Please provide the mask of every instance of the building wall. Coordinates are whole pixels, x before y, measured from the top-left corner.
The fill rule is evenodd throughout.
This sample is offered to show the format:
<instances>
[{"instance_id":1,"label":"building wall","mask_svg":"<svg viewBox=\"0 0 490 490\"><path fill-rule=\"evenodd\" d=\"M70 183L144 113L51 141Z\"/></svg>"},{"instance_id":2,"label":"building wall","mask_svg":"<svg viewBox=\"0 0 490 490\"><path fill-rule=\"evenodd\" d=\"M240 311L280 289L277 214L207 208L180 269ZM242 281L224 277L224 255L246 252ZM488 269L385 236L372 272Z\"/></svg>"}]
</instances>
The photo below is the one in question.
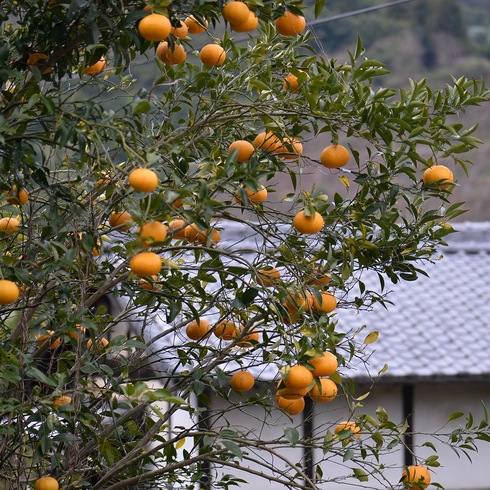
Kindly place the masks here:
<instances>
[{"instance_id":1,"label":"building wall","mask_svg":"<svg viewBox=\"0 0 490 490\"><path fill-rule=\"evenodd\" d=\"M490 490L487 470L490 453L490 443L481 442L478 452L471 453L472 463L462 454L460 458L449 446L443 444L450 432L464 425L467 421L464 417L446 424L449 415L456 411L472 412L477 423L483 418L482 400L488 407L490 403L490 386L482 383L433 383L415 385L413 393L413 422L415 431L428 434L439 430L437 438L426 435L417 436L414 441L415 456L421 460L435 453L430 448L422 445L427 441L437 445L441 466L432 470L433 481L441 484L448 490ZM321 489L351 490L355 488L389 488L390 484L396 487L399 481L404 458L401 444L380 455L378 463L374 457L368 458L368 464L363 468L368 472L383 467L383 475L375 473L366 484L347 477L358 464L351 461L344 462L341 457L349 446L342 448L341 443L336 443L329 452L315 451L313 455L314 471L319 464L324 476L332 480ZM298 415L291 420L277 411L266 413L262 407L243 402L239 408L230 411L227 402L221 399L214 399L214 407L223 409L220 417L215 421L215 426L245 428L256 441L282 437L286 428L296 428L301 435L304 431L302 415ZM368 397L359 402L364 406L357 409L358 413L365 413L375 418L378 407L382 406L388 413L390 420L400 423L403 419L402 384L376 384ZM349 417L349 402L341 395L329 404L313 404L313 437L321 438L340 421ZM267 484L268 490L284 490L284 485L243 471L227 468L213 471L215 479L227 473L245 479L246 483L240 484L241 489L249 490ZM243 461L239 466L250 467L255 472L268 474L267 465L273 463L283 470L288 466L280 458L265 451L258 450L250 454L257 462ZM277 454L292 462L300 462L303 457L303 448L277 444L275 448ZM352 445L361 445L368 450L375 444L372 439L364 435L358 440L353 440ZM363 395L370 388L361 386L357 390L357 396ZM235 395L236 400L245 401L246 397Z\"/></svg>"}]
</instances>

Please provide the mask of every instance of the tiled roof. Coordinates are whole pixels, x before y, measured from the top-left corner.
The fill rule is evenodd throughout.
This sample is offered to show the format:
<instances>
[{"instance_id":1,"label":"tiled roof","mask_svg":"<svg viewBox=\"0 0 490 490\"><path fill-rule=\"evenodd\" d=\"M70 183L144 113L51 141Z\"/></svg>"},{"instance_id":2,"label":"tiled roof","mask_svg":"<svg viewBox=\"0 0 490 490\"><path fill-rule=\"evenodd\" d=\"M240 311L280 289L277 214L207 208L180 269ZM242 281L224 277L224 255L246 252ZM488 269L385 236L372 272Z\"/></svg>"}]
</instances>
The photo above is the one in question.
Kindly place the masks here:
<instances>
[{"instance_id":1,"label":"tiled roof","mask_svg":"<svg viewBox=\"0 0 490 490\"><path fill-rule=\"evenodd\" d=\"M454 226L459 231L447 239L449 246L442 249L440 259L423 267L430 277L420 276L419 280L391 285L392 293L388 298L394 303L385 309L380 305L371 310L357 313L351 310L339 310L338 317L341 328L356 328L364 324L368 326L366 332L373 330L379 331L379 339L373 346L374 352L370 359L369 373L374 376L386 363L389 369L382 377L417 377L490 376L490 223L462 223ZM371 279L375 290L377 280L373 275ZM362 280L369 284L369 275ZM361 368L355 375L363 375Z\"/></svg>"}]
</instances>

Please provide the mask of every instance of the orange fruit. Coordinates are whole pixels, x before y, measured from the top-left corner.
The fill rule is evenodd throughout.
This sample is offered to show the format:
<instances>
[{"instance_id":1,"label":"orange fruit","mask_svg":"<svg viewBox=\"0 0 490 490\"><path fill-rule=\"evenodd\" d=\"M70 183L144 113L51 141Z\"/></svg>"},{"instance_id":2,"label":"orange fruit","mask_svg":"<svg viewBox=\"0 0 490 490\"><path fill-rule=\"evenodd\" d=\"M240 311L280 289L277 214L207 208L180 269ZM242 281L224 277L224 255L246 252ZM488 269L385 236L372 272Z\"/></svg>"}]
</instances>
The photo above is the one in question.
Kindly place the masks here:
<instances>
[{"instance_id":1,"label":"orange fruit","mask_svg":"<svg viewBox=\"0 0 490 490\"><path fill-rule=\"evenodd\" d=\"M253 376L250 372L246 371L241 371L234 373L230 381L231 388L236 391L241 392L247 391L253 388L255 381Z\"/></svg>"},{"instance_id":2,"label":"orange fruit","mask_svg":"<svg viewBox=\"0 0 490 490\"><path fill-rule=\"evenodd\" d=\"M237 140L230 144L228 150L228 154L230 154L236 149L238 153L237 156L237 162L248 162L252 156L256 148L249 142L245 140Z\"/></svg>"},{"instance_id":3,"label":"orange fruit","mask_svg":"<svg viewBox=\"0 0 490 490\"><path fill-rule=\"evenodd\" d=\"M172 27L169 19L164 15L156 13L151 13L141 19L138 25L138 31L143 38L148 41L157 42L162 41L168 37L171 32Z\"/></svg>"},{"instance_id":4,"label":"orange fruit","mask_svg":"<svg viewBox=\"0 0 490 490\"><path fill-rule=\"evenodd\" d=\"M300 82L297 76L291 73L289 73L285 78L283 83L284 89L293 93L298 93L298 92L300 88ZM298 70L302 73L305 73L301 70ZM307 76L309 79L308 75Z\"/></svg>"},{"instance_id":5,"label":"orange fruit","mask_svg":"<svg viewBox=\"0 0 490 490\"><path fill-rule=\"evenodd\" d=\"M427 468L423 466L419 465L411 465L404 470L402 474L402 481L407 489L412 490L419 490L424 489L430 484L431 480L430 474Z\"/></svg>"},{"instance_id":6,"label":"orange fruit","mask_svg":"<svg viewBox=\"0 0 490 490\"><path fill-rule=\"evenodd\" d=\"M347 148L341 145L329 145L321 151L320 160L322 165L328 168L339 168L347 164L350 158L350 154Z\"/></svg>"},{"instance_id":7,"label":"orange fruit","mask_svg":"<svg viewBox=\"0 0 490 490\"><path fill-rule=\"evenodd\" d=\"M315 376L320 377L329 376L333 374L337 370L338 366L338 361L335 355L329 352L324 352L322 356L317 356L312 358L307 362L314 368L311 373Z\"/></svg>"},{"instance_id":8,"label":"orange fruit","mask_svg":"<svg viewBox=\"0 0 490 490\"><path fill-rule=\"evenodd\" d=\"M253 11L249 11L248 17L246 21L242 23L230 23L231 29L237 32L241 33L248 32L252 31L257 28L259 23L259 19Z\"/></svg>"},{"instance_id":9,"label":"orange fruit","mask_svg":"<svg viewBox=\"0 0 490 490\"><path fill-rule=\"evenodd\" d=\"M111 214L108 221L110 226L113 228L117 228L120 231L127 231L131 228L132 224L132 217L129 212L124 211L119 212L115 212Z\"/></svg>"},{"instance_id":10,"label":"orange fruit","mask_svg":"<svg viewBox=\"0 0 490 490\"><path fill-rule=\"evenodd\" d=\"M224 340L232 340L237 337L237 336L242 329L241 325L236 325L233 321L229 320L222 320L215 326L214 331L214 335L218 338Z\"/></svg>"},{"instance_id":11,"label":"orange fruit","mask_svg":"<svg viewBox=\"0 0 490 490\"><path fill-rule=\"evenodd\" d=\"M197 20L194 16L190 15L192 16L187 17L184 22L188 28L188 33L191 34L197 34L201 33L205 31L208 25L208 22L204 19L202 22Z\"/></svg>"},{"instance_id":12,"label":"orange fruit","mask_svg":"<svg viewBox=\"0 0 490 490\"><path fill-rule=\"evenodd\" d=\"M303 397L295 399L288 399L284 397L280 396L276 396L276 400L277 406L281 409L285 411L290 415L296 415L304 411L305 405L305 401Z\"/></svg>"},{"instance_id":13,"label":"orange fruit","mask_svg":"<svg viewBox=\"0 0 490 490\"><path fill-rule=\"evenodd\" d=\"M34 484L34 490L59 490L59 486L58 482L55 478L51 477L47 476L49 477L42 477L36 480Z\"/></svg>"},{"instance_id":14,"label":"orange fruit","mask_svg":"<svg viewBox=\"0 0 490 490\"><path fill-rule=\"evenodd\" d=\"M146 247L151 247L155 243L162 242L166 240L167 234L167 228L162 222L156 221L150 221L143 224L138 230L139 237L138 238L138 243Z\"/></svg>"},{"instance_id":15,"label":"orange fruit","mask_svg":"<svg viewBox=\"0 0 490 490\"><path fill-rule=\"evenodd\" d=\"M182 40L186 39L189 31L188 26L184 23L186 22L179 21L179 26L177 27L172 26L171 30L171 34L178 38Z\"/></svg>"},{"instance_id":16,"label":"orange fruit","mask_svg":"<svg viewBox=\"0 0 490 490\"><path fill-rule=\"evenodd\" d=\"M23 189L18 190L17 186L13 185L11 190L6 192L6 194L8 197L7 201L11 204L18 204L23 205L28 202L29 196L27 190L22 188Z\"/></svg>"},{"instance_id":17,"label":"orange fruit","mask_svg":"<svg viewBox=\"0 0 490 490\"><path fill-rule=\"evenodd\" d=\"M56 333L52 330L47 330L47 335L43 334L39 334L37 337L37 347L40 348L44 343L46 341L52 338L55 334ZM48 349L53 350L57 349L60 345L61 344L61 340L59 337L55 337L50 343Z\"/></svg>"},{"instance_id":18,"label":"orange fruit","mask_svg":"<svg viewBox=\"0 0 490 490\"><path fill-rule=\"evenodd\" d=\"M260 335L258 331L254 329L250 329L248 333L244 335L242 339L237 342L237 346L243 347L246 348L252 347L257 343L260 341Z\"/></svg>"},{"instance_id":19,"label":"orange fruit","mask_svg":"<svg viewBox=\"0 0 490 490\"><path fill-rule=\"evenodd\" d=\"M106 61L104 57L101 57L99 61L94 64L89 66L85 68L84 73L85 75L94 76L95 76L101 73L106 67Z\"/></svg>"},{"instance_id":20,"label":"orange fruit","mask_svg":"<svg viewBox=\"0 0 490 490\"><path fill-rule=\"evenodd\" d=\"M297 388L291 388L286 386L283 381L279 381L277 388L276 395L284 398L290 400L302 399L308 392L308 387L299 389Z\"/></svg>"},{"instance_id":21,"label":"orange fruit","mask_svg":"<svg viewBox=\"0 0 490 490\"><path fill-rule=\"evenodd\" d=\"M0 219L0 231L4 233L6 235L10 235L14 234L17 230L20 224L19 220L15 218L6 218L6 217Z\"/></svg>"},{"instance_id":22,"label":"orange fruit","mask_svg":"<svg viewBox=\"0 0 490 490\"><path fill-rule=\"evenodd\" d=\"M154 191L158 185L159 181L157 174L153 170L146 168L137 168L130 173L129 178L129 185L135 189L139 191L148 193Z\"/></svg>"},{"instance_id":23,"label":"orange fruit","mask_svg":"<svg viewBox=\"0 0 490 490\"><path fill-rule=\"evenodd\" d=\"M320 302L314 294L313 297L313 305L316 311L324 313L330 313L336 308L337 304L337 300L334 295L328 292L323 292L320 294L321 298Z\"/></svg>"},{"instance_id":24,"label":"orange fruit","mask_svg":"<svg viewBox=\"0 0 490 490\"><path fill-rule=\"evenodd\" d=\"M185 227L184 232L185 238L189 241L195 243L206 244L210 241L210 245L215 245L220 241L221 237L220 233L216 228L204 229L200 228L197 224L194 223Z\"/></svg>"},{"instance_id":25,"label":"orange fruit","mask_svg":"<svg viewBox=\"0 0 490 490\"><path fill-rule=\"evenodd\" d=\"M103 338L98 339L95 344L94 343L92 339L88 339L86 346L88 350L91 350L92 346L94 345L94 349L97 354L101 354L106 350L109 343L109 342L106 338L102 337Z\"/></svg>"},{"instance_id":26,"label":"orange fruit","mask_svg":"<svg viewBox=\"0 0 490 490\"><path fill-rule=\"evenodd\" d=\"M319 232L323 228L324 224L324 220L321 214L315 211L314 216L307 216L304 210L296 214L293 220L293 227L299 232L303 234L313 234Z\"/></svg>"},{"instance_id":27,"label":"orange fruit","mask_svg":"<svg viewBox=\"0 0 490 490\"><path fill-rule=\"evenodd\" d=\"M274 153L278 154L281 157L287 159L295 159L302 155L303 151L303 146L296 138L292 138L286 137L283 141L279 147L274 150Z\"/></svg>"},{"instance_id":28,"label":"orange fruit","mask_svg":"<svg viewBox=\"0 0 490 490\"><path fill-rule=\"evenodd\" d=\"M63 405L70 404L72 400L73 399L69 396L61 396L57 398L53 401L53 403L54 407L58 407Z\"/></svg>"},{"instance_id":29,"label":"orange fruit","mask_svg":"<svg viewBox=\"0 0 490 490\"><path fill-rule=\"evenodd\" d=\"M176 219L170 222L169 223L169 229L172 235L171 238L176 239L182 240L186 238L185 235L185 230L188 225L187 224L185 220L180 219Z\"/></svg>"},{"instance_id":30,"label":"orange fruit","mask_svg":"<svg viewBox=\"0 0 490 490\"><path fill-rule=\"evenodd\" d=\"M158 284L157 283L158 279L158 275L152 275L150 279L151 280L148 280L144 278L140 278L139 284L141 288L142 288L148 291L158 291L160 288Z\"/></svg>"},{"instance_id":31,"label":"orange fruit","mask_svg":"<svg viewBox=\"0 0 490 490\"><path fill-rule=\"evenodd\" d=\"M451 170L447 167L443 165L433 165L425 170L423 176L423 181L425 185L434 186L442 190L447 189L454 181L454 176Z\"/></svg>"},{"instance_id":32,"label":"orange fruit","mask_svg":"<svg viewBox=\"0 0 490 490\"><path fill-rule=\"evenodd\" d=\"M276 19L275 23L276 29L279 33L285 36L295 36L301 33L305 29L306 25L306 21L304 17L293 13L287 10L283 15Z\"/></svg>"},{"instance_id":33,"label":"orange fruit","mask_svg":"<svg viewBox=\"0 0 490 490\"><path fill-rule=\"evenodd\" d=\"M291 367L287 373L287 377L283 381L287 388L301 390L299 389L309 388L313 381L314 377L312 373L309 369L304 366L297 365Z\"/></svg>"},{"instance_id":34,"label":"orange fruit","mask_svg":"<svg viewBox=\"0 0 490 490\"><path fill-rule=\"evenodd\" d=\"M271 132L261 132L255 137L253 144L254 147L271 153L275 151L283 145L278 137L278 136Z\"/></svg>"},{"instance_id":35,"label":"orange fruit","mask_svg":"<svg viewBox=\"0 0 490 490\"><path fill-rule=\"evenodd\" d=\"M173 49L170 48L167 41L159 42L156 52L156 56L162 61L166 64L171 65L179 64L184 62L187 56L187 54L184 48L181 44L174 44Z\"/></svg>"},{"instance_id":36,"label":"orange fruit","mask_svg":"<svg viewBox=\"0 0 490 490\"><path fill-rule=\"evenodd\" d=\"M244 190L247 195L249 201L255 203L262 203L266 201L268 194L268 192L265 186L261 185L259 190L255 191L244 186ZM238 203L241 203L240 194L237 192L235 198Z\"/></svg>"},{"instance_id":37,"label":"orange fruit","mask_svg":"<svg viewBox=\"0 0 490 490\"><path fill-rule=\"evenodd\" d=\"M204 46L200 51L199 56L201 60L204 65L213 67L222 65L226 59L226 52L221 46L217 44L212 43Z\"/></svg>"},{"instance_id":38,"label":"orange fruit","mask_svg":"<svg viewBox=\"0 0 490 490\"><path fill-rule=\"evenodd\" d=\"M162 265L161 257L157 254L153 252L143 252L134 256L131 260L129 265L133 273L139 276L152 276L157 274L161 271Z\"/></svg>"},{"instance_id":39,"label":"orange fruit","mask_svg":"<svg viewBox=\"0 0 490 490\"><path fill-rule=\"evenodd\" d=\"M43 74L47 74L52 72L53 67L48 65L49 56L44 53L38 53L38 52L30 55L27 60L27 64L28 68L32 67L36 67Z\"/></svg>"},{"instance_id":40,"label":"orange fruit","mask_svg":"<svg viewBox=\"0 0 490 490\"><path fill-rule=\"evenodd\" d=\"M289 315L294 318L301 312L310 310L313 304L313 298L312 294L308 291L302 291L298 289L289 292L285 298L283 304Z\"/></svg>"},{"instance_id":41,"label":"orange fruit","mask_svg":"<svg viewBox=\"0 0 490 490\"><path fill-rule=\"evenodd\" d=\"M18 286L13 282L9 280L1 279L0 282L0 305L5 305L13 303L19 298L21 292Z\"/></svg>"},{"instance_id":42,"label":"orange fruit","mask_svg":"<svg viewBox=\"0 0 490 490\"><path fill-rule=\"evenodd\" d=\"M233 0L226 3L223 8L222 12L224 19L230 23L235 24L242 24L247 21L249 16L250 10L246 4L242 2Z\"/></svg>"},{"instance_id":43,"label":"orange fruit","mask_svg":"<svg viewBox=\"0 0 490 490\"><path fill-rule=\"evenodd\" d=\"M211 335L211 326L209 322L203 319L194 320L189 323L186 328L186 335L192 340L199 340L207 338Z\"/></svg>"},{"instance_id":44,"label":"orange fruit","mask_svg":"<svg viewBox=\"0 0 490 490\"><path fill-rule=\"evenodd\" d=\"M74 330L69 331L68 334L72 339L77 340L80 334L80 336L81 336L85 335L86 331L86 327L78 325L77 324L76 331Z\"/></svg>"},{"instance_id":45,"label":"orange fruit","mask_svg":"<svg viewBox=\"0 0 490 490\"><path fill-rule=\"evenodd\" d=\"M355 422L351 421L342 421L337 424L334 430L334 433L337 434L341 432L342 431L351 431L353 436L358 438L361 437L361 432L360 434L361 429ZM353 441L353 437L348 440Z\"/></svg>"},{"instance_id":46,"label":"orange fruit","mask_svg":"<svg viewBox=\"0 0 490 490\"><path fill-rule=\"evenodd\" d=\"M256 280L258 284L264 287L271 287L277 285L280 281L281 275L279 270L275 268L271 268L267 269L263 268L258 270L256 276Z\"/></svg>"},{"instance_id":47,"label":"orange fruit","mask_svg":"<svg viewBox=\"0 0 490 490\"><path fill-rule=\"evenodd\" d=\"M336 384L331 380L327 378L319 378L320 389L315 381L315 384L308 393L310 397L313 401L323 403L327 403L331 401L336 397L338 389Z\"/></svg>"},{"instance_id":48,"label":"orange fruit","mask_svg":"<svg viewBox=\"0 0 490 490\"><path fill-rule=\"evenodd\" d=\"M306 283L317 288L325 288L331 281L331 275L327 273L323 273L319 268L315 268L313 271L306 279Z\"/></svg>"}]
</instances>

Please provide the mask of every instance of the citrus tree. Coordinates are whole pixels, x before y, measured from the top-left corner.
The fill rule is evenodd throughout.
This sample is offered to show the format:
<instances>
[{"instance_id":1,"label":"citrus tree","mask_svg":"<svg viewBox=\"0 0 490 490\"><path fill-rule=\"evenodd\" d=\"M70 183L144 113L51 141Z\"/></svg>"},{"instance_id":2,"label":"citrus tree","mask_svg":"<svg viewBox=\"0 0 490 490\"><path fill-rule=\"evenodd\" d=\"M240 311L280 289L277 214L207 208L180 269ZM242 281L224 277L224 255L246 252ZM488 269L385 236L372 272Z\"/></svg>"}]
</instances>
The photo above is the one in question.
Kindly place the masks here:
<instances>
[{"instance_id":1,"label":"citrus tree","mask_svg":"<svg viewBox=\"0 0 490 490\"><path fill-rule=\"evenodd\" d=\"M323 449L324 460L339 455L356 462L352 477L360 486L374 472L371 461L406 430L383 415L375 419L363 414L361 401L354 403L350 384L338 374L364 353L356 333L339 329L335 312L342 308L366 309L385 300L384 283L416 279L451 230L449 221L460 214L460 203L450 203L454 167L471 163L463 155L478 145L474 127L464 128L449 117L489 98L483 82L461 78L437 91L421 80L399 90L383 87L384 65L364 57L361 41L343 63L321 53L305 23L310 11L299 2L198 2L87 0L4 0L1 13L0 64L1 309L0 352L0 462L4 488L35 489L196 487L212 468L245 468L257 451L276 455L275 446L309 444ZM307 395L315 403L327 403L341 395L351 409L348 422L326 428L325 437L304 441L294 429L259 442L245 428L213 426L213 400L220 396L233 408L259 404L265 414L281 410L293 419L303 412ZM264 478L293 487L319 488L334 477L317 472L315 480L306 476L301 462L284 460L287 471L267 464L260 473ZM438 463L435 457L398 473L408 487L425 488L431 479L427 466ZM486 420L449 438L455 446L486 437ZM363 270L377 271L382 289L372 290L360 281ZM171 427L172 416L187 413L187 424ZM315 140L325 142L318 155L307 150ZM219 481L222 487L240 483L230 474ZM339 192L327 195L331 181L340 182ZM364 445L346 446L360 435ZM324 7L319 0L314 9L318 16ZM403 483L384 481L387 488Z\"/></svg>"}]
</instances>

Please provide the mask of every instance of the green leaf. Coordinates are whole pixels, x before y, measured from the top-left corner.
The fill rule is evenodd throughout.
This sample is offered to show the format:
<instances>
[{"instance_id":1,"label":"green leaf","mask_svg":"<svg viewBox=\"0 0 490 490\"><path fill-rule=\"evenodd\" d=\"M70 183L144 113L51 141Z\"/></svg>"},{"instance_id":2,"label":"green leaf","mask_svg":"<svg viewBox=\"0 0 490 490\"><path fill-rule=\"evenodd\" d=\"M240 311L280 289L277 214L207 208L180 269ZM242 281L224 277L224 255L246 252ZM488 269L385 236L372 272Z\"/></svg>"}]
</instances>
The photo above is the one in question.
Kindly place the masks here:
<instances>
[{"instance_id":1,"label":"green leaf","mask_svg":"<svg viewBox=\"0 0 490 490\"><path fill-rule=\"evenodd\" d=\"M286 439L290 442L292 446L295 446L299 440L299 433L297 429L288 427L289 428L284 428L284 435Z\"/></svg>"},{"instance_id":2,"label":"green leaf","mask_svg":"<svg viewBox=\"0 0 490 490\"><path fill-rule=\"evenodd\" d=\"M451 413L449 417L448 418L448 422L455 420L464 416L465 415L464 412L458 411Z\"/></svg>"},{"instance_id":3,"label":"green leaf","mask_svg":"<svg viewBox=\"0 0 490 490\"><path fill-rule=\"evenodd\" d=\"M239 446L234 442L229 440L225 440L221 442L233 455L240 459L242 459L243 455L243 453Z\"/></svg>"},{"instance_id":4,"label":"green leaf","mask_svg":"<svg viewBox=\"0 0 490 490\"><path fill-rule=\"evenodd\" d=\"M367 473L363 470L358 468L355 468L353 469L354 477L358 479L359 481L364 482L368 481L369 477Z\"/></svg>"},{"instance_id":5,"label":"green leaf","mask_svg":"<svg viewBox=\"0 0 490 490\"><path fill-rule=\"evenodd\" d=\"M379 332L377 331L373 331L366 336L363 342L364 344L368 345L373 343L376 342L379 336Z\"/></svg>"},{"instance_id":6,"label":"green leaf","mask_svg":"<svg viewBox=\"0 0 490 490\"><path fill-rule=\"evenodd\" d=\"M112 445L107 439L103 439L99 447L99 452L100 450L101 455L106 461L109 467L114 465L118 461L121 459L121 454L117 448Z\"/></svg>"},{"instance_id":7,"label":"green leaf","mask_svg":"<svg viewBox=\"0 0 490 490\"><path fill-rule=\"evenodd\" d=\"M133 109L133 113L134 115L146 113L150 111L151 110L151 106L150 102L146 100L142 100L135 105Z\"/></svg>"}]
</instances>

